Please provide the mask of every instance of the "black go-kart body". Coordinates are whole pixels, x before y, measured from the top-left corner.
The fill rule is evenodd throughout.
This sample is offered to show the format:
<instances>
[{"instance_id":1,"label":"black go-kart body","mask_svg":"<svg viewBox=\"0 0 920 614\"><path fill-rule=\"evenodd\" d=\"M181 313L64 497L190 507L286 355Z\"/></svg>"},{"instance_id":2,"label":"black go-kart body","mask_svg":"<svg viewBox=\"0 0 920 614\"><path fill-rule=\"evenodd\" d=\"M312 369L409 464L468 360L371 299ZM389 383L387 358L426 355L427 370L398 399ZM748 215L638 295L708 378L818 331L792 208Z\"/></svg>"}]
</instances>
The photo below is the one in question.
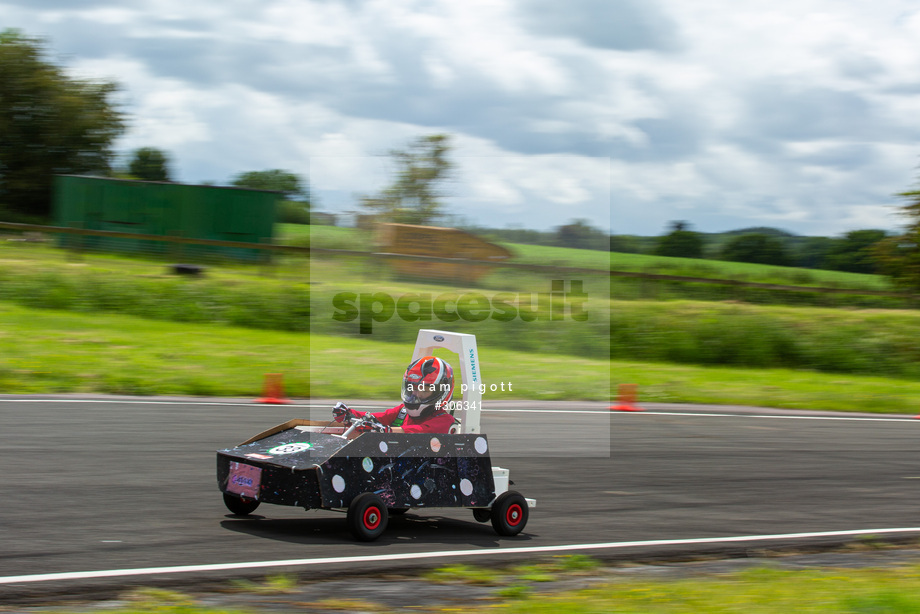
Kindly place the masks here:
<instances>
[{"instance_id":1,"label":"black go-kart body","mask_svg":"<svg viewBox=\"0 0 920 614\"><path fill-rule=\"evenodd\" d=\"M499 535L515 535L523 529L528 517L528 502L518 493L504 490L497 497L487 438L482 434L423 434L366 432L352 440L326 431L343 429L305 420L292 420L256 436L240 445L217 452L217 481L228 509L236 515L250 514L261 502L313 509L347 509L349 527L359 540L374 540L385 530L389 514L403 512L410 508L470 508L479 522L490 520Z\"/></svg>"}]
</instances>

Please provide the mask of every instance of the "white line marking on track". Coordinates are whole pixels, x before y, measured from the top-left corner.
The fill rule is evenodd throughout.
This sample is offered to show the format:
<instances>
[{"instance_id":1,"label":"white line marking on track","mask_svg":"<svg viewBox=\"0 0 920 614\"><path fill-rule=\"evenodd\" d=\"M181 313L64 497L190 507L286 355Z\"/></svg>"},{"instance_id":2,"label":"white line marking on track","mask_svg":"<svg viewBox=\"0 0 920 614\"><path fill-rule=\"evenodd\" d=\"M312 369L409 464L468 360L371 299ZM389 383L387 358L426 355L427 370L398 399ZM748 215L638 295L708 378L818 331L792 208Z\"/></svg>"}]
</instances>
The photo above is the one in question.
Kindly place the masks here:
<instances>
[{"instance_id":1,"label":"white line marking on track","mask_svg":"<svg viewBox=\"0 0 920 614\"><path fill-rule=\"evenodd\" d=\"M879 417L837 416L810 416L788 415L752 414L732 414L712 413L648 411L633 413L632 415L638 415L640 414L651 415L717 417L751 418L766 419L814 420L849 421L899 422L907 422L920 424L920 420L913 418Z\"/></svg>"},{"instance_id":2,"label":"white line marking on track","mask_svg":"<svg viewBox=\"0 0 920 614\"><path fill-rule=\"evenodd\" d=\"M910 527L798 533L660 540L557 545L553 546L494 548L378 555L334 557L196 565L74 572L53 573L0 577L0 584L5 584L111 578L146 575L187 573L331 564L379 562L417 560L447 557L504 555L614 549L635 547L692 545L787 540L901 533L920 533L920 527Z\"/></svg>"},{"instance_id":3,"label":"white line marking on track","mask_svg":"<svg viewBox=\"0 0 920 614\"><path fill-rule=\"evenodd\" d=\"M839 416L814 416L755 414L746 414L686 412L649 411L635 412L623 412L596 410L561 410L543 409L539 410L521 409L489 409L483 408L483 412L504 413L514 412L533 413L591 414L642 416L656 415L690 417L710 417L776 419L810 420L868 421L883 422L907 422L920 424L920 420L914 418Z\"/></svg>"},{"instance_id":4,"label":"white line marking on track","mask_svg":"<svg viewBox=\"0 0 920 614\"><path fill-rule=\"evenodd\" d=\"M218 406L231 406L258 407L262 405L254 401L250 402L210 401L199 401L195 400L183 401L155 400L125 400L103 399L38 399L30 398L28 399L0 399L0 402L15 403L35 403L39 402L46 403L101 404L133 404L156 405L195 405ZM288 407L317 407L312 405L291 403L282 405Z\"/></svg>"}]
</instances>

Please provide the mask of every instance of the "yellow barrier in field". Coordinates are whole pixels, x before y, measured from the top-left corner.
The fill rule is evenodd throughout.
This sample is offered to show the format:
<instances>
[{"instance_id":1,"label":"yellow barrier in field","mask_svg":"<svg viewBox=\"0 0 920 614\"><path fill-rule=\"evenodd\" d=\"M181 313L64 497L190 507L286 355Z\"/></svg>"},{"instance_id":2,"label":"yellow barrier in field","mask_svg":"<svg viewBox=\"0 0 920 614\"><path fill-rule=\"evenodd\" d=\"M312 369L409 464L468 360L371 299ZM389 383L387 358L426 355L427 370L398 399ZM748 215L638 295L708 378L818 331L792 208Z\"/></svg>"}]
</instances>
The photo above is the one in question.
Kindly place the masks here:
<instances>
[{"instance_id":1,"label":"yellow barrier in field","mask_svg":"<svg viewBox=\"0 0 920 614\"><path fill-rule=\"evenodd\" d=\"M387 223L378 225L378 249L387 253L500 262L513 256L510 251L459 229ZM472 265L465 263L430 262L393 259L387 260L397 274L409 277L460 282L473 282L490 272L492 268L486 265Z\"/></svg>"}]
</instances>

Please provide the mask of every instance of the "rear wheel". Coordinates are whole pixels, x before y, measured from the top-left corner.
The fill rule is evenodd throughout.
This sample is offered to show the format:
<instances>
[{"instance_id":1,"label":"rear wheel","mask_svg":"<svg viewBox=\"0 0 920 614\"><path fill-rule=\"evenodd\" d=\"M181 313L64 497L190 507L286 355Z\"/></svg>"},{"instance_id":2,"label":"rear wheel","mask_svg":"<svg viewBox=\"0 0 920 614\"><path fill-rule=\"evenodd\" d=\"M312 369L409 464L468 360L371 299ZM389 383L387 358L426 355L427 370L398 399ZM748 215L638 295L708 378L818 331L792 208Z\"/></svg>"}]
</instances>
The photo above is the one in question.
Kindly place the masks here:
<instances>
[{"instance_id":1,"label":"rear wheel","mask_svg":"<svg viewBox=\"0 0 920 614\"><path fill-rule=\"evenodd\" d=\"M498 497L491 507L491 520L493 527L498 534L504 536L514 536L521 532L526 525L529 515L529 510L526 500L520 493L513 491L507 491Z\"/></svg>"},{"instance_id":2,"label":"rear wheel","mask_svg":"<svg viewBox=\"0 0 920 614\"><path fill-rule=\"evenodd\" d=\"M489 521L491 517L491 511L488 509L480 508L476 508L472 510L472 512L474 517L477 522L484 523Z\"/></svg>"},{"instance_id":3,"label":"rear wheel","mask_svg":"<svg viewBox=\"0 0 920 614\"><path fill-rule=\"evenodd\" d=\"M365 493L353 499L348 509L347 516L347 524L355 538L361 541L372 541L378 538L385 531L388 520L388 513L386 505L380 497L372 493Z\"/></svg>"},{"instance_id":4,"label":"rear wheel","mask_svg":"<svg viewBox=\"0 0 920 614\"><path fill-rule=\"evenodd\" d=\"M230 512L236 515L243 515L243 516L251 514L261 504L258 500L239 497L224 493L223 498L225 505Z\"/></svg>"}]
</instances>

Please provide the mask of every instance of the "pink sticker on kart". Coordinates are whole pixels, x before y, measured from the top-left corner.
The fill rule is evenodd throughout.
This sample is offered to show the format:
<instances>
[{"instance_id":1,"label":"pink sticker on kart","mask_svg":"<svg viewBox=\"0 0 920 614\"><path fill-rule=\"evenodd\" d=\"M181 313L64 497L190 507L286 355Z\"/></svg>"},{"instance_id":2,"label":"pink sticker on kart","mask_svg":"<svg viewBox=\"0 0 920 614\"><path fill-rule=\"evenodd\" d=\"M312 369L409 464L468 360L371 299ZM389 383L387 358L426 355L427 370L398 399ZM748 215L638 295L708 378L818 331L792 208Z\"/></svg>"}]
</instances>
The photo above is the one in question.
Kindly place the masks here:
<instances>
[{"instance_id":1,"label":"pink sticker on kart","mask_svg":"<svg viewBox=\"0 0 920 614\"><path fill-rule=\"evenodd\" d=\"M260 487L261 473L261 468L242 463L231 461L227 487L227 491L245 497L254 499L258 499Z\"/></svg>"}]
</instances>

